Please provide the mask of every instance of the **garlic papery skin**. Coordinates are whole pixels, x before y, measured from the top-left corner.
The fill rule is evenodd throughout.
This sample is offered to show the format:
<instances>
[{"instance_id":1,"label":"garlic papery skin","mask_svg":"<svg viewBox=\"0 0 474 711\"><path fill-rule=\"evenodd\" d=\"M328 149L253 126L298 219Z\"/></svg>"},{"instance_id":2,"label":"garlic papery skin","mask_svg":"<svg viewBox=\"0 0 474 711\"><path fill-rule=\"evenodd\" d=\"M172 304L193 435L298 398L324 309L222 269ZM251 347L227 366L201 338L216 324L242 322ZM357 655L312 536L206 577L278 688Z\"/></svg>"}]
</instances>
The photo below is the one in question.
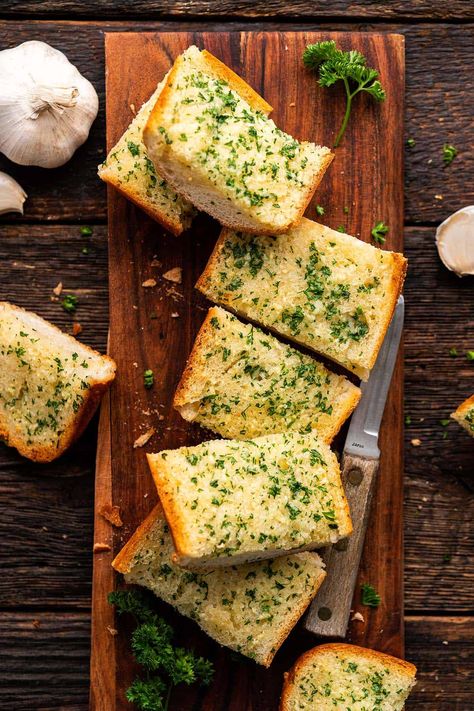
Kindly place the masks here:
<instances>
[{"instance_id":1,"label":"garlic papery skin","mask_svg":"<svg viewBox=\"0 0 474 711\"><path fill-rule=\"evenodd\" d=\"M3 172L0 172L0 215L10 212L17 212L23 214L23 205L27 196L26 192L23 189L12 177Z\"/></svg>"},{"instance_id":2,"label":"garlic papery skin","mask_svg":"<svg viewBox=\"0 0 474 711\"><path fill-rule=\"evenodd\" d=\"M447 268L455 273L460 277L468 275L474 275L474 206L467 206L454 213L438 226L436 233L436 241L439 257Z\"/></svg>"},{"instance_id":3,"label":"garlic papery skin","mask_svg":"<svg viewBox=\"0 0 474 711\"><path fill-rule=\"evenodd\" d=\"M50 168L61 166L69 160L76 150L88 137L90 128L98 113L98 96L92 84L80 74L63 53L43 42L34 40L23 43L14 48L0 51L0 151L15 163Z\"/></svg>"}]
</instances>

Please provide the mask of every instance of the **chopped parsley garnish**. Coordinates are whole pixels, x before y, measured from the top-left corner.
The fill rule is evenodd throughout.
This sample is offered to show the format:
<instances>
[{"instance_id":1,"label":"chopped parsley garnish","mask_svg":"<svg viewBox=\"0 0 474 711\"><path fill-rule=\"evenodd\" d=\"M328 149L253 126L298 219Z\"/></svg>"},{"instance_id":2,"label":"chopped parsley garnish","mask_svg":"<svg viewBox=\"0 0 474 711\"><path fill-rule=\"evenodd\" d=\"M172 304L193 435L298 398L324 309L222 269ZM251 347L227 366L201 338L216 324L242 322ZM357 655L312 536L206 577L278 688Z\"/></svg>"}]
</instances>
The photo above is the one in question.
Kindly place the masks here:
<instances>
[{"instance_id":1,"label":"chopped parsley garnish","mask_svg":"<svg viewBox=\"0 0 474 711\"><path fill-rule=\"evenodd\" d=\"M411 138L408 138L406 142L407 147L412 148L416 145L415 139Z\"/></svg>"},{"instance_id":2,"label":"chopped parsley garnish","mask_svg":"<svg viewBox=\"0 0 474 711\"><path fill-rule=\"evenodd\" d=\"M316 205L316 212L318 216L322 216L325 214L325 210L323 206L319 205Z\"/></svg>"},{"instance_id":3,"label":"chopped parsley garnish","mask_svg":"<svg viewBox=\"0 0 474 711\"><path fill-rule=\"evenodd\" d=\"M144 371L144 385L146 389L151 389L154 383L154 375L152 369L148 369Z\"/></svg>"},{"instance_id":4,"label":"chopped parsley garnish","mask_svg":"<svg viewBox=\"0 0 474 711\"><path fill-rule=\"evenodd\" d=\"M92 228L89 226L83 226L82 228L81 226L80 232L82 236L91 236L93 232Z\"/></svg>"},{"instance_id":5,"label":"chopped parsley garnish","mask_svg":"<svg viewBox=\"0 0 474 711\"><path fill-rule=\"evenodd\" d=\"M444 144L443 149L443 160L446 166L447 165L451 164L454 159L458 153L457 149L451 144Z\"/></svg>"},{"instance_id":6,"label":"chopped parsley garnish","mask_svg":"<svg viewBox=\"0 0 474 711\"><path fill-rule=\"evenodd\" d=\"M140 146L131 141L127 141L127 145L128 149L132 156L137 157L140 153Z\"/></svg>"},{"instance_id":7,"label":"chopped parsley garnish","mask_svg":"<svg viewBox=\"0 0 474 711\"><path fill-rule=\"evenodd\" d=\"M380 596L372 585L367 583L361 584L361 598L362 604L370 607L375 608L379 606L381 602Z\"/></svg>"},{"instance_id":8,"label":"chopped parsley garnish","mask_svg":"<svg viewBox=\"0 0 474 711\"><path fill-rule=\"evenodd\" d=\"M466 352L466 357L468 361L474 361L474 350L471 350Z\"/></svg>"},{"instance_id":9,"label":"chopped parsley garnish","mask_svg":"<svg viewBox=\"0 0 474 711\"><path fill-rule=\"evenodd\" d=\"M67 294L64 298L61 303L62 308L69 313L73 313L76 311L78 304L78 297L72 294Z\"/></svg>"},{"instance_id":10,"label":"chopped parsley garnish","mask_svg":"<svg viewBox=\"0 0 474 711\"><path fill-rule=\"evenodd\" d=\"M456 357L458 356L458 352L456 347L451 347L449 351L449 356L452 357Z\"/></svg>"},{"instance_id":11,"label":"chopped parsley garnish","mask_svg":"<svg viewBox=\"0 0 474 711\"><path fill-rule=\"evenodd\" d=\"M389 227L383 222L379 222L371 229L371 236L374 242L380 244L384 244L386 240L385 237L389 230Z\"/></svg>"}]
</instances>

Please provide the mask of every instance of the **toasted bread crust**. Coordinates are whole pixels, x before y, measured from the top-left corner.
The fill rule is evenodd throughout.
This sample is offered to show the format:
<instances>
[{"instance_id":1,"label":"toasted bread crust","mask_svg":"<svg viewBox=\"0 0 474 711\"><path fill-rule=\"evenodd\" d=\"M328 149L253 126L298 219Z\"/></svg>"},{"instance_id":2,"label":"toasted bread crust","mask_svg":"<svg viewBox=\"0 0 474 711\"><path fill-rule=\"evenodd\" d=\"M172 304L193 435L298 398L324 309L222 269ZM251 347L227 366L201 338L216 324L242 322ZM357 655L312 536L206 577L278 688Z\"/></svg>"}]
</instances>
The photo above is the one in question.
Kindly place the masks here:
<instances>
[{"instance_id":1,"label":"toasted bread crust","mask_svg":"<svg viewBox=\"0 0 474 711\"><path fill-rule=\"evenodd\" d=\"M118 572L125 574L129 572L135 555L140 546L142 540L149 532L153 527L157 519L163 517L163 510L161 504L158 503L143 522L135 531L131 537L112 562L112 567Z\"/></svg>"},{"instance_id":2,"label":"toasted bread crust","mask_svg":"<svg viewBox=\"0 0 474 711\"><path fill-rule=\"evenodd\" d=\"M123 185L112 172L106 168L102 169L99 168L98 175L104 182L111 186L123 196L139 207L150 217L162 225L167 231L176 236L180 236L186 228L181 221L171 219L169 215L157 207L153 207L138 194L129 187L125 190Z\"/></svg>"},{"instance_id":3,"label":"toasted bread crust","mask_svg":"<svg viewBox=\"0 0 474 711\"><path fill-rule=\"evenodd\" d=\"M296 679L301 669L303 669L306 663L319 656L336 654L341 656L348 654L352 655L356 654L360 657L370 661L382 663L390 670L398 673L402 673L414 680L417 671L415 666L409 662L399 659L387 654L370 649L360 647L355 645L340 643L328 643L316 647L309 650L300 656L290 671L284 674L284 683L280 703L279 711L291 711L290 701Z\"/></svg>"},{"instance_id":4,"label":"toasted bread crust","mask_svg":"<svg viewBox=\"0 0 474 711\"><path fill-rule=\"evenodd\" d=\"M99 353L85 344L80 343L80 347L92 355L100 358L112 367L112 373L102 381L98 381L91 384L77 413L62 433L57 447L27 444L20 433L10 431L0 415L0 438L4 440L7 445L16 448L21 455L35 462L42 463L51 462L63 454L81 435L95 412L103 394L108 388L115 377L116 364L111 357ZM57 327L36 314L11 303L7 302L0 302L0 308L18 312L33 317L46 325L48 329L69 340L77 342L75 338L62 331Z\"/></svg>"}]
</instances>

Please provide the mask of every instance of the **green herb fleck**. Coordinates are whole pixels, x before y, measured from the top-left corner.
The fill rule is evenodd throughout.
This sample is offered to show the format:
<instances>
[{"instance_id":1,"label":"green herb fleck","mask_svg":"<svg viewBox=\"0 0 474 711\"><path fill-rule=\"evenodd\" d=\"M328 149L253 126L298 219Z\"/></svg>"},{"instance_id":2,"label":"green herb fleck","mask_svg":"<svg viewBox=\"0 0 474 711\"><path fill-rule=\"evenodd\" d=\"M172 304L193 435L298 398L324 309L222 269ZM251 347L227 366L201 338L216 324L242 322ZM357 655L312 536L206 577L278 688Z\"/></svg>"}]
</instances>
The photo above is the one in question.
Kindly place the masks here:
<instances>
[{"instance_id":1,"label":"green herb fleck","mask_svg":"<svg viewBox=\"0 0 474 711\"><path fill-rule=\"evenodd\" d=\"M92 228L89 226L83 226L82 228L81 226L80 232L82 236L91 236L93 232Z\"/></svg>"},{"instance_id":2,"label":"green herb fleck","mask_svg":"<svg viewBox=\"0 0 474 711\"><path fill-rule=\"evenodd\" d=\"M362 604L371 607L375 608L379 606L381 602L380 595L376 591L374 587L370 584L365 583L361 585L361 596Z\"/></svg>"},{"instance_id":3,"label":"green herb fleck","mask_svg":"<svg viewBox=\"0 0 474 711\"><path fill-rule=\"evenodd\" d=\"M148 369L144 371L144 385L146 389L151 389L154 383L154 375L152 369Z\"/></svg>"},{"instance_id":4,"label":"green herb fleck","mask_svg":"<svg viewBox=\"0 0 474 711\"><path fill-rule=\"evenodd\" d=\"M316 205L316 212L318 216L322 216L325 214L325 210L323 206L319 205Z\"/></svg>"},{"instance_id":5,"label":"green herb fleck","mask_svg":"<svg viewBox=\"0 0 474 711\"><path fill-rule=\"evenodd\" d=\"M389 230L389 227L383 222L379 222L371 229L371 234L373 241L379 244L384 244L386 240L385 237Z\"/></svg>"},{"instance_id":6,"label":"green herb fleck","mask_svg":"<svg viewBox=\"0 0 474 711\"><path fill-rule=\"evenodd\" d=\"M411 425L412 421L412 419L410 415L406 415L404 421L406 426Z\"/></svg>"},{"instance_id":7,"label":"green herb fleck","mask_svg":"<svg viewBox=\"0 0 474 711\"><path fill-rule=\"evenodd\" d=\"M466 352L466 357L468 361L474 361L474 350L471 350Z\"/></svg>"},{"instance_id":8,"label":"green herb fleck","mask_svg":"<svg viewBox=\"0 0 474 711\"><path fill-rule=\"evenodd\" d=\"M443 160L446 165L450 165L458 153L457 149L451 144L444 144L443 149Z\"/></svg>"},{"instance_id":9,"label":"green herb fleck","mask_svg":"<svg viewBox=\"0 0 474 711\"><path fill-rule=\"evenodd\" d=\"M140 146L131 141L127 141L127 145L128 149L132 156L137 157L140 153Z\"/></svg>"},{"instance_id":10,"label":"green herb fleck","mask_svg":"<svg viewBox=\"0 0 474 711\"><path fill-rule=\"evenodd\" d=\"M78 304L78 297L72 294L67 294L64 298L61 303L62 308L69 313L73 313L76 311Z\"/></svg>"},{"instance_id":11,"label":"green herb fleck","mask_svg":"<svg viewBox=\"0 0 474 711\"><path fill-rule=\"evenodd\" d=\"M449 356L452 357L456 357L458 356L458 352L456 347L451 347L449 351Z\"/></svg>"},{"instance_id":12,"label":"green herb fleck","mask_svg":"<svg viewBox=\"0 0 474 711\"><path fill-rule=\"evenodd\" d=\"M408 138L406 142L407 147L411 148L415 147L416 144L415 139L411 138Z\"/></svg>"}]
</instances>

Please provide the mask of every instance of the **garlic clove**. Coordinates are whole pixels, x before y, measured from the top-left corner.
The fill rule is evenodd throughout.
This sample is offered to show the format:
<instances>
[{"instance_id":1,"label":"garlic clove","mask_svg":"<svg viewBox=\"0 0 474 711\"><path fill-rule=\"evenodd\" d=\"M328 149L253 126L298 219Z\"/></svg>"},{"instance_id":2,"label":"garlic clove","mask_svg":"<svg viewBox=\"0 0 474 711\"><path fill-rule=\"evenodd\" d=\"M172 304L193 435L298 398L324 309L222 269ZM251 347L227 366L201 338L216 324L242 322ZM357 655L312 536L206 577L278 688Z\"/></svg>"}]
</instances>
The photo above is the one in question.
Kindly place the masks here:
<instances>
[{"instance_id":1,"label":"garlic clove","mask_svg":"<svg viewBox=\"0 0 474 711\"><path fill-rule=\"evenodd\" d=\"M64 54L43 42L34 40L0 52L0 150L12 161L22 165L34 165L47 168L57 167L67 162L76 150L88 137L90 128L98 113L98 96L92 84L80 74L76 67L70 63Z\"/></svg>"},{"instance_id":2,"label":"garlic clove","mask_svg":"<svg viewBox=\"0 0 474 711\"><path fill-rule=\"evenodd\" d=\"M436 233L436 244L440 258L446 267L455 273L460 277L468 275L474 275L474 206L467 206L454 213L438 226Z\"/></svg>"},{"instance_id":3,"label":"garlic clove","mask_svg":"<svg viewBox=\"0 0 474 711\"><path fill-rule=\"evenodd\" d=\"M12 177L3 172L0 172L0 215L10 212L17 212L23 214L23 205L27 196L26 192L23 189Z\"/></svg>"}]
</instances>

